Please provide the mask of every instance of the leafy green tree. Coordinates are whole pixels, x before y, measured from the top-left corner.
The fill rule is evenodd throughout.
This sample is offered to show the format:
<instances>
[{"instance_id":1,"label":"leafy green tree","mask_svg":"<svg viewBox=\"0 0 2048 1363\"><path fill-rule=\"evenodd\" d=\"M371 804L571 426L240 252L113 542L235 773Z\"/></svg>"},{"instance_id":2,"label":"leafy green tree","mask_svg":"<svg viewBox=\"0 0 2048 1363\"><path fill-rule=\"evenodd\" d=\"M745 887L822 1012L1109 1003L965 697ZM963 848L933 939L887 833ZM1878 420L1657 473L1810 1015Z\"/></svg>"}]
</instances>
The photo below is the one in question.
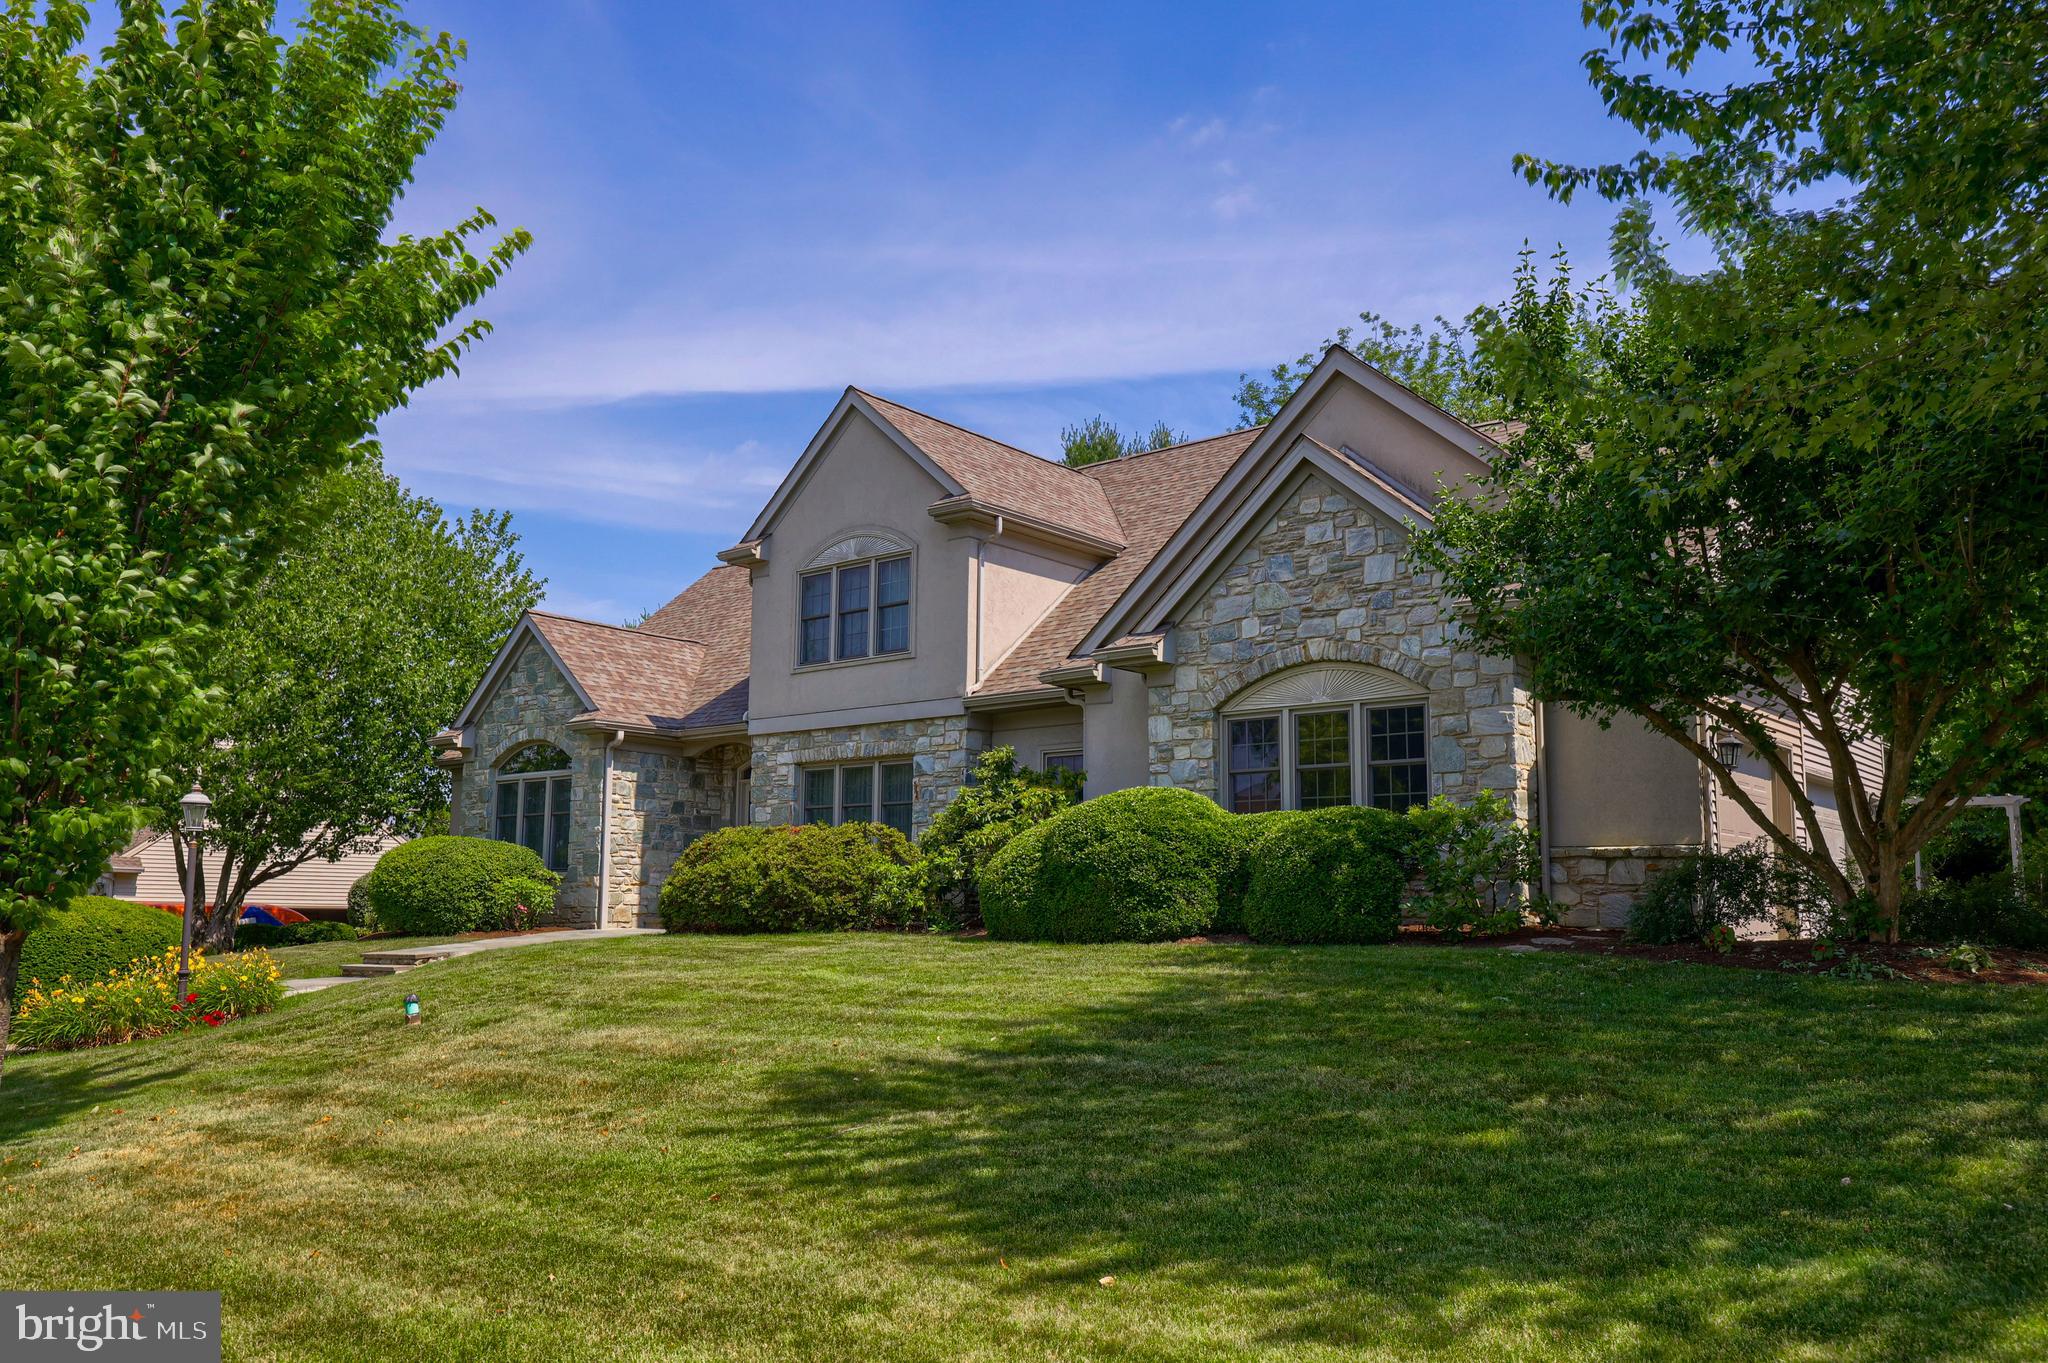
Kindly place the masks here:
<instances>
[{"instance_id":1,"label":"leafy green tree","mask_svg":"<svg viewBox=\"0 0 2048 1363\"><path fill-rule=\"evenodd\" d=\"M523 569L507 514L475 512L451 525L432 501L407 492L372 464L331 475L314 492L304 530L239 601L232 623L217 632L208 671L225 695L202 741L174 768L178 790L197 783L213 800L204 866L218 877L200 896L215 903L203 926L203 942L216 950L230 947L241 906L264 884L304 864L371 849L383 834L422 835L446 814L448 780L435 766L430 740L457 710L520 613L538 603L542 584ZM155 813L159 828L176 826L174 794Z\"/></svg>"},{"instance_id":2,"label":"leafy green tree","mask_svg":"<svg viewBox=\"0 0 2048 1363\"><path fill-rule=\"evenodd\" d=\"M76 0L10 4L0 16L0 590L0 673L6 734L0 750L0 1026L3 1030L22 935L43 911L87 888L132 829L135 811L163 797L172 760L205 725L208 633L293 527L273 511L367 445L376 421L419 386L450 370L486 324L462 319L529 240L515 231L478 256L469 249L493 224L483 211L438 236L386 235L395 202L456 99L460 43L422 35L383 0L313 0L291 42L272 34L272 6L262 0L192 0L169 17L151 0L123 0L111 44L93 61L80 51L89 8Z\"/></svg>"},{"instance_id":3,"label":"leafy green tree","mask_svg":"<svg viewBox=\"0 0 2048 1363\"><path fill-rule=\"evenodd\" d=\"M1186 442L1186 432L1176 432L1163 421L1158 421L1144 434L1125 437L1116 425L1099 414L1080 424L1063 428L1064 463L1076 467L1138 453L1152 452Z\"/></svg>"},{"instance_id":4,"label":"leafy green tree","mask_svg":"<svg viewBox=\"0 0 2048 1363\"><path fill-rule=\"evenodd\" d=\"M1448 509L1425 556L1472 605L1467 618L1485 646L1531 657L1538 691L1598 717L1629 710L1692 751L1788 856L1814 870L1838 902L1868 893L1890 938L1915 851L2048 744L2048 552L2048 225L2048 12L2033 4L1742 1L1713 6L1616 0L1586 7L1611 44L1586 60L1605 103L1656 147L1623 164L1581 168L1524 158L1524 173L1562 198L1586 187L1616 198L1662 192L1719 250L1719 267L1689 278L1667 266L1647 209L1632 202L1617 223L1615 258L1625 304L1539 289L1526 270L1506 315L1481 326L1481 365L1529 429L1494 466L1492 497ZM1707 724L1738 732L1787 789L1809 846L1823 846L1819 814L1768 711L1831 760L1853 877L1772 824L1717 758ZM1758 78L1714 93L1680 84L1700 53L1740 45L1754 61ZM1877 771L1859 769L1850 746L1862 734L1884 745ZM1643 58L1663 61L1674 81L1628 69Z\"/></svg>"},{"instance_id":5,"label":"leafy green tree","mask_svg":"<svg viewBox=\"0 0 2048 1363\"><path fill-rule=\"evenodd\" d=\"M980 920L979 886L982 869L1018 834L1081 800L1083 774L1056 768L1040 772L1020 765L1014 748L1001 746L984 751L977 760L969 783L935 817L919 842L932 923L970 924Z\"/></svg>"},{"instance_id":6,"label":"leafy green tree","mask_svg":"<svg viewBox=\"0 0 2048 1363\"><path fill-rule=\"evenodd\" d=\"M1476 371L1472 343L1473 317L1457 325L1438 315L1429 327L1417 324L1402 328L1373 311L1359 313L1359 327L1340 327L1334 337L1315 350L1274 367L1263 379L1241 374L1236 400L1247 425L1270 423L1332 345L1342 347L1431 402L1468 421L1481 421L1504 416L1496 395Z\"/></svg>"}]
</instances>

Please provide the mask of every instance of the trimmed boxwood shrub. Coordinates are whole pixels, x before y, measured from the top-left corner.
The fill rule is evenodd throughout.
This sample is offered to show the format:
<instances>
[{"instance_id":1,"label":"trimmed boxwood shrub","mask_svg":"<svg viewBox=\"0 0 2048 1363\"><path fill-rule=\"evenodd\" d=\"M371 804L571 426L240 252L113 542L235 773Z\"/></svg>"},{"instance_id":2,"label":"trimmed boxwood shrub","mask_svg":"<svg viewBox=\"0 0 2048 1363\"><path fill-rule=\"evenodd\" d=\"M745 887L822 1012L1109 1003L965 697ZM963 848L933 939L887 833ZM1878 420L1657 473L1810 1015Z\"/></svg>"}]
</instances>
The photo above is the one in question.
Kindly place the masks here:
<instances>
[{"instance_id":1,"label":"trimmed boxwood shrub","mask_svg":"<svg viewBox=\"0 0 2048 1363\"><path fill-rule=\"evenodd\" d=\"M1236 844L1231 816L1200 795L1170 788L1146 787L1110 793L1066 810L1013 839L984 869L981 890L983 917L991 936L1008 939L1087 942L1172 940L1209 931L1216 917L1219 879L1232 860Z\"/></svg>"},{"instance_id":2,"label":"trimmed boxwood shrub","mask_svg":"<svg viewBox=\"0 0 2048 1363\"><path fill-rule=\"evenodd\" d=\"M672 932L793 932L899 926L915 921L923 902L913 846L898 832L882 824L852 823L835 827L821 824L719 829L692 842L678 858L660 892L659 905L664 928Z\"/></svg>"},{"instance_id":3,"label":"trimmed boxwood shrub","mask_svg":"<svg viewBox=\"0 0 2048 1363\"><path fill-rule=\"evenodd\" d=\"M1261 941L1288 943L1373 943L1391 941L1399 930L1401 900L1407 877L1412 835L1408 822L1390 811L1366 807L1343 807L1312 811L1294 819L1279 821L1259 848L1245 901L1246 930Z\"/></svg>"},{"instance_id":4,"label":"trimmed boxwood shrub","mask_svg":"<svg viewBox=\"0 0 2048 1363\"><path fill-rule=\"evenodd\" d=\"M107 897L85 896L51 914L25 937L18 965L18 978L25 982L39 979L49 985L68 974L75 980L98 979L140 957L151 956L180 942L182 917L155 907Z\"/></svg>"},{"instance_id":5,"label":"trimmed boxwood shrub","mask_svg":"<svg viewBox=\"0 0 2048 1363\"><path fill-rule=\"evenodd\" d=\"M382 930L413 934L447 934L512 927L520 904L544 911L552 905L560 878L546 868L538 854L521 845L488 839L452 836L431 836L404 843L386 852L365 878L364 898Z\"/></svg>"},{"instance_id":6,"label":"trimmed boxwood shrub","mask_svg":"<svg viewBox=\"0 0 2048 1363\"><path fill-rule=\"evenodd\" d=\"M355 928L344 922L317 920L277 925L260 923L237 924L235 942L236 948L293 946L338 940L356 940L359 934Z\"/></svg>"},{"instance_id":7,"label":"trimmed boxwood shrub","mask_svg":"<svg viewBox=\"0 0 2048 1363\"><path fill-rule=\"evenodd\" d=\"M1232 816L1233 849L1231 858L1219 880L1217 914L1211 931L1237 933L1247 932L1244 914L1252 876L1267 843L1287 824L1312 816L1309 811L1280 810Z\"/></svg>"}]
</instances>

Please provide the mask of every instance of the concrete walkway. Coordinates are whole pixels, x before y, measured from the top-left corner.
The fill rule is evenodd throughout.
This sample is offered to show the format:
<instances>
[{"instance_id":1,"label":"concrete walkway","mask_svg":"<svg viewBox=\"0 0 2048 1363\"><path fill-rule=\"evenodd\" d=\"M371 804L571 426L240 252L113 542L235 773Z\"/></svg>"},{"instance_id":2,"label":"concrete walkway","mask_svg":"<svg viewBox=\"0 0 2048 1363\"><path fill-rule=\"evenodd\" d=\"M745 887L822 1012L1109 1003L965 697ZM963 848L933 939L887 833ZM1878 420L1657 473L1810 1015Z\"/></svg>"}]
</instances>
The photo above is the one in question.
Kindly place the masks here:
<instances>
[{"instance_id":1,"label":"concrete walkway","mask_svg":"<svg viewBox=\"0 0 2048 1363\"><path fill-rule=\"evenodd\" d=\"M431 963L489 951L557 943L615 939L661 934L661 928L620 928L553 931L417 947L367 951L362 962L343 966L343 975L284 980L287 996L313 992L366 979L403 973Z\"/></svg>"}]
</instances>

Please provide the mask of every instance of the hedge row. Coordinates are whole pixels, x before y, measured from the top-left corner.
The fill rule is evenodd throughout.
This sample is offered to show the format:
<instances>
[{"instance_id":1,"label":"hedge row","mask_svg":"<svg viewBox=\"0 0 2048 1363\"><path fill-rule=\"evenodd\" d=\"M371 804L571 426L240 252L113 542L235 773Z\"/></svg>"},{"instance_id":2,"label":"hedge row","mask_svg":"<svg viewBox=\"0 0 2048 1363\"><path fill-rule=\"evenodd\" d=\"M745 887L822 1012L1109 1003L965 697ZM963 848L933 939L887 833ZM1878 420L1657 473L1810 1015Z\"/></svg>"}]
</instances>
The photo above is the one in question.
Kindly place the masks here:
<instances>
[{"instance_id":1,"label":"hedge row","mask_svg":"<svg viewBox=\"0 0 2048 1363\"><path fill-rule=\"evenodd\" d=\"M695 840L680 855L661 889L658 906L664 926L671 931L734 932L787 932L904 926L917 920L924 904L913 847L899 832L882 824L854 823L835 827L821 824L720 829Z\"/></svg>"},{"instance_id":2,"label":"hedge row","mask_svg":"<svg viewBox=\"0 0 2048 1363\"><path fill-rule=\"evenodd\" d=\"M89 896L77 899L46 917L24 939L18 967L19 980L53 985L65 975L76 981L94 980L179 944L183 924L180 915L151 906L112 898Z\"/></svg>"}]
</instances>

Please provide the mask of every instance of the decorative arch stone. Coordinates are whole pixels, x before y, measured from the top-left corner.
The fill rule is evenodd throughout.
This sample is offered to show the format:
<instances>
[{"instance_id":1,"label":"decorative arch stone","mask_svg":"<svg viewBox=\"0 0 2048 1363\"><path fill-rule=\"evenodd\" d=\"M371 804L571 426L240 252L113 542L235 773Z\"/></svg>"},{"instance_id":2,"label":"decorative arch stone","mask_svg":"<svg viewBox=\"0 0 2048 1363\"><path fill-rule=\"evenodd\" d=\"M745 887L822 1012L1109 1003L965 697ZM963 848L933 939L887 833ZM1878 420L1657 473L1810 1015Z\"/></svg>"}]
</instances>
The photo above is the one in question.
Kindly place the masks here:
<instances>
[{"instance_id":1,"label":"decorative arch stone","mask_svg":"<svg viewBox=\"0 0 2048 1363\"><path fill-rule=\"evenodd\" d=\"M844 535L822 548L803 565L806 570L839 563L912 551L914 546L908 538L892 530L870 527Z\"/></svg>"},{"instance_id":2,"label":"decorative arch stone","mask_svg":"<svg viewBox=\"0 0 2048 1363\"><path fill-rule=\"evenodd\" d=\"M507 747L494 762L494 770L504 775L551 772L567 772L571 770L573 761L569 753L556 744L545 739L522 739Z\"/></svg>"},{"instance_id":3,"label":"decorative arch stone","mask_svg":"<svg viewBox=\"0 0 2048 1363\"><path fill-rule=\"evenodd\" d=\"M1253 709L1293 708L1298 706L1415 699L1426 695L1426 690L1407 677L1372 664L1353 662L1312 662L1276 671L1232 694L1219 708L1226 714Z\"/></svg>"},{"instance_id":4,"label":"decorative arch stone","mask_svg":"<svg viewBox=\"0 0 2048 1363\"><path fill-rule=\"evenodd\" d=\"M1362 665L1401 678L1406 684L1398 694L1425 694L1430 690L1425 669L1419 661L1389 648L1363 643L1317 638L1290 644L1261 655L1223 673L1203 696L1208 710L1223 710L1233 699L1271 675L1310 663Z\"/></svg>"}]
</instances>

